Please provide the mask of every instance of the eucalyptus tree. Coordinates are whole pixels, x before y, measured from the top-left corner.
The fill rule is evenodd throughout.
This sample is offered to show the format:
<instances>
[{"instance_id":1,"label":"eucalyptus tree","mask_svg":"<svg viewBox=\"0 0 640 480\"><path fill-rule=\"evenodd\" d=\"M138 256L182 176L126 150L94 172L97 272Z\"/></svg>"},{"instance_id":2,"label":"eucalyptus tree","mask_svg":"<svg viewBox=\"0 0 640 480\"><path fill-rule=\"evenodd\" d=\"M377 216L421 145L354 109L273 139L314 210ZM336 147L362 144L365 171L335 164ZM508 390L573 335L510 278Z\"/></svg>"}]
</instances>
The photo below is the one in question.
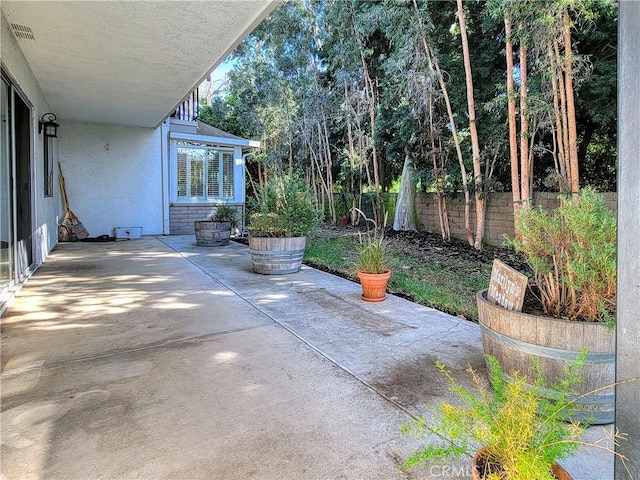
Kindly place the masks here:
<instances>
[{"instance_id":1,"label":"eucalyptus tree","mask_svg":"<svg viewBox=\"0 0 640 480\"><path fill-rule=\"evenodd\" d=\"M581 184L593 186L602 191L616 191L617 102L617 6L610 2L598 1L590 5L593 20L581 24L581 28L575 31L573 37L580 54L587 57L591 66L591 74L587 80L576 84L576 118L580 140L578 151L580 170Z\"/></svg>"},{"instance_id":2,"label":"eucalyptus tree","mask_svg":"<svg viewBox=\"0 0 640 480\"><path fill-rule=\"evenodd\" d=\"M430 65L429 52L423 41L425 33L421 28L423 24L418 21L412 2L389 0L383 4L382 27L390 44L390 52L384 63L385 72L384 89L384 103L386 108L381 112L381 127L378 138L386 138L389 149L388 158L394 153L403 158L403 164L398 195L396 203L393 228L397 230L415 230L415 194L418 177L416 170L416 159L426 159L431 154L428 138L434 135L434 125L427 120L429 112L437 95L440 99L436 77ZM427 16L427 11L421 11L418 15Z\"/></svg>"},{"instance_id":3,"label":"eucalyptus tree","mask_svg":"<svg viewBox=\"0 0 640 480\"><path fill-rule=\"evenodd\" d=\"M229 93L242 100L240 116L258 132L263 143L264 151L257 168L258 180L263 183L268 172L279 174L284 172L305 171L305 176L313 187L322 206L326 205L329 215L335 219L335 210L333 198L333 153L329 137L330 133L329 121L332 116L333 101L331 91L326 87L324 79L326 67L321 54L323 41L321 24L323 16L324 1L301 0L287 2L275 9L270 17L261 24L241 45L234 53L236 66L230 75Z\"/></svg>"},{"instance_id":4,"label":"eucalyptus tree","mask_svg":"<svg viewBox=\"0 0 640 480\"><path fill-rule=\"evenodd\" d=\"M335 218L334 191L337 185L352 194L351 205L360 208L359 196L363 191L375 192L377 219L381 211L380 192L388 188L394 178L402 178L395 228L415 228L411 210L418 172L430 171L438 202L443 238L449 237L445 194L456 189L465 196L465 229L469 243L477 248L482 244L484 199L494 182L491 175L508 185L509 167L515 208L530 201L534 185L534 156L537 170L550 163L568 191L574 191L578 170L575 164L594 133L582 134L574 126L581 116L593 125L599 114L586 104L582 95L571 104L571 90L591 92L581 80L590 69L575 50L575 27L590 16L595 4L602 12L608 0L506 0L439 2L423 0L287 0L242 43L234 55L236 59L224 100L212 100L209 114L233 133L264 140L265 150L251 160L248 171L261 183L273 172L302 170L331 218ZM610 137L615 137L615 104L598 122L607 123ZM615 73L602 80L597 91L615 89ZM471 226L471 208L475 202L476 224ZM616 72L608 63L601 63L610 72Z\"/></svg>"},{"instance_id":5,"label":"eucalyptus tree","mask_svg":"<svg viewBox=\"0 0 640 480\"><path fill-rule=\"evenodd\" d=\"M457 0L457 15L460 29L463 54L463 59L465 74L466 91L468 110L469 128L471 140L474 178L475 205L476 221L476 228L473 247L480 250L484 236L485 216L485 199L483 189L483 176L481 167L480 150L480 146L476 121L475 105L473 79L471 65L471 57L469 49L465 16L462 0Z\"/></svg>"},{"instance_id":6,"label":"eucalyptus tree","mask_svg":"<svg viewBox=\"0 0 640 480\"><path fill-rule=\"evenodd\" d=\"M429 126L426 135L433 135L433 98L443 105L447 120L446 124L453 144L460 171L460 179L465 199L465 230L469 244L480 248L484 228L475 230L480 233L477 243L471 224L470 206L471 202L471 189L468 181L467 168L462 148L462 139L457 127L458 117L451 100L446 74L440 66L440 56L438 52L438 44L429 33L433 31L430 16L430 9L434 3L415 0L404 1L400 0L390 0L384 3L386 7L386 32L393 46L392 53L387 64L391 74L405 78L399 82L401 95L407 95L412 106L411 113L415 118L431 119L423 124ZM413 181L410 177L401 181L401 188L406 188L408 193L412 189ZM403 219L402 211L408 207L400 201L396 211ZM413 161L410 156L405 155L405 163L409 164ZM401 195L399 200L406 201L411 195ZM439 216L443 221L447 216L441 209ZM448 228L441 222L443 237ZM413 176L411 168L406 168L402 170ZM435 156L435 142L432 142L433 153ZM439 202L439 208L444 207L445 203ZM477 218L482 222L483 215ZM451 12L455 17L455 8ZM417 135L425 135L424 131ZM429 145L426 141L421 145Z\"/></svg>"},{"instance_id":7,"label":"eucalyptus tree","mask_svg":"<svg viewBox=\"0 0 640 480\"><path fill-rule=\"evenodd\" d=\"M360 172L359 177L358 194L363 192L362 178L366 178L369 190L373 191L375 195L374 217L377 222L381 220L381 211L380 190L381 186L379 149L374 139L379 108L379 91L381 70L379 66L380 47L379 20L384 7L379 3L363 1L326 0L325 21L327 40L326 48L328 64L336 84L336 90L342 91L342 112L346 125L348 168L353 172L356 168Z\"/></svg>"},{"instance_id":8,"label":"eucalyptus tree","mask_svg":"<svg viewBox=\"0 0 640 480\"><path fill-rule=\"evenodd\" d=\"M593 5L612 2L596 0L495 0L487 3L489 13L494 16L501 16L504 20L509 137L514 212L531 203L533 189L535 148L550 152L554 160L556 185L559 190L574 196L578 195L580 183L578 148L578 134L574 88L576 84L588 78L590 71L588 60L578 54L572 41L572 33L576 27L593 18ZM550 132L551 146L535 140L545 132ZM519 109L519 121L515 116Z\"/></svg>"},{"instance_id":9,"label":"eucalyptus tree","mask_svg":"<svg viewBox=\"0 0 640 480\"><path fill-rule=\"evenodd\" d=\"M293 160L291 153L295 150L292 118L297 114L298 108L293 90L282 73L282 69L276 64L274 52L269 44L262 38L256 35L246 41L242 49L236 53L236 67L229 73L229 94L238 100L234 106L235 114L250 138L259 138L263 146L263 154L256 157L255 171L257 175L257 181L261 184L265 183L270 173L278 174L291 169Z\"/></svg>"},{"instance_id":10,"label":"eucalyptus tree","mask_svg":"<svg viewBox=\"0 0 640 480\"><path fill-rule=\"evenodd\" d=\"M554 136L553 153L555 167L561 181L559 188L576 199L580 189L577 110L574 90L582 82L591 76L592 66L590 59L578 53L573 40L573 32L578 29L591 30L597 16L597 11L607 7L613 8L612 2L593 0L572 0L571 2L555 0L544 3L540 24L535 35L537 47L541 50L546 49L546 56L541 51L538 57L541 70L548 72L551 81L547 83L548 97L553 99L552 121L549 129Z\"/></svg>"}]
</instances>

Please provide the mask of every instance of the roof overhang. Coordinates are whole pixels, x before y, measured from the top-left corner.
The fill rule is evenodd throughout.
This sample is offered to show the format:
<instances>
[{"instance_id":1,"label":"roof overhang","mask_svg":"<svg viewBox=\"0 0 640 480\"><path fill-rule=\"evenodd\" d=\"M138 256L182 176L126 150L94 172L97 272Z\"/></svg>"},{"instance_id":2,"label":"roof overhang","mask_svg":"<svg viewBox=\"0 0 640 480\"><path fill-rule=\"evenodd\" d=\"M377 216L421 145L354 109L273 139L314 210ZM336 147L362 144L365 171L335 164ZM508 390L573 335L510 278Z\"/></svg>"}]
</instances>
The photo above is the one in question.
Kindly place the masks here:
<instances>
[{"instance_id":1,"label":"roof overhang","mask_svg":"<svg viewBox=\"0 0 640 480\"><path fill-rule=\"evenodd\" d=\"M171 139L188 141L202 143L206 143L223 146L239 146L244 148L242 149L259 149L261 146L261 142L247 139L222 137L210 136L195 134L191 134L179 132L170 132L170 137Z\"/></svg>"},{"instance_id":2,"label":"roof overhang","mask_svg":"<svg viewBox=\"0 0 640 480\"><path fill-rule=\"evenodd\" d=\"M150 1L137 0L133 1L2 1L0 5L8 23L28 28L32 34L33 39L17 35L18 43L54 113L62 120L150 127L157 127L202 81L270 12L280 2L276 0Z\"/></svg>"}]
</instances>

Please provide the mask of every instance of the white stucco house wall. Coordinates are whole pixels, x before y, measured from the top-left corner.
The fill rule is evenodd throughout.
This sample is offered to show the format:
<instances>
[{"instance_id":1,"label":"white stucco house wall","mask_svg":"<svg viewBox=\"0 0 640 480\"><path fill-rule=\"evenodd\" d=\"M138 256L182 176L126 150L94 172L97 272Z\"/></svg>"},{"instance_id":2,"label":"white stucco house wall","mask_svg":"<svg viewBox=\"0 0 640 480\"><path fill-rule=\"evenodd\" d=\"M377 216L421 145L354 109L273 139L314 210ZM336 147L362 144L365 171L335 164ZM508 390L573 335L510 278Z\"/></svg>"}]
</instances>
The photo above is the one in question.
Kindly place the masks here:
<instances>
[{"instance_id":1,"label":"white stucco house wall","mask_svg":"<svg viewBox=\"0 0 640 480\"><path fill-rule=\"evenodd\" d=\"M244 157L260 143L238 138L191 120L170 117L177 111L183 112L199 83L277 6L277 0L232 0L176 2L163 0L151 2L0 1L1 17L0 61L2 74L0 108L2 119L0 135L0 313L5 309L21 285L44 260L56 244L58 225L64 214L57 177L57 162L62 165L70 207L92 235L113 234L114 227L142 227L142 234L185 233L187 220L177 221L183 215L202 215L220 203L244 205ZM55 114L57 137L46 137L40 128L40 122L48 112ZM194 185L189 176L206 171L204 185Z\"/></svg>"}]
</instances>

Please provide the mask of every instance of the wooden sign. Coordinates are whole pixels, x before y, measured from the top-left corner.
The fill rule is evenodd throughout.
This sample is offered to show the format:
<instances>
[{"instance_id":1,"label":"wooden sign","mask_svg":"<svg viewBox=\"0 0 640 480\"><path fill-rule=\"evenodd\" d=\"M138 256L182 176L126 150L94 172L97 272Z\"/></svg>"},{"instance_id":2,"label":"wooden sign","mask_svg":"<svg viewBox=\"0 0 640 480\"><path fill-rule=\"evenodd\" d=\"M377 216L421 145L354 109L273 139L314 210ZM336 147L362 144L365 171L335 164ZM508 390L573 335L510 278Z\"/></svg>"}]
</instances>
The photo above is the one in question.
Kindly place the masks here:
<instances>
[{"instance_id":1,"label":"wooden sign","mask_svg":"<svg viewBox=\"0 0 640 480\"><path fill-rule=\"evenodd\" d=\"M487 294L487 299L499 305L508 310L522 311L528 280L527 276L519 272L505 264L498 259L494 259L489 288Z\"/></svg>"}]
</instances>

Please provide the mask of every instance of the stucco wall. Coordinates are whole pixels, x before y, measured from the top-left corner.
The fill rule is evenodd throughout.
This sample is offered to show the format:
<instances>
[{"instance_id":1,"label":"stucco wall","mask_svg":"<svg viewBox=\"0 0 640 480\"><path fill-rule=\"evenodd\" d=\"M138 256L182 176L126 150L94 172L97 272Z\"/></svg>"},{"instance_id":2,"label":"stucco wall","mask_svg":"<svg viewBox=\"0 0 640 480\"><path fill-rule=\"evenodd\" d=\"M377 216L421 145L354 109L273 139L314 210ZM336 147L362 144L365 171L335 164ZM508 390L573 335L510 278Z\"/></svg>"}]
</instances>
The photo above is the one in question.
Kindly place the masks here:
<instances>
[{"instance_id":1,"label":"stucco wall","mask_svg":"<svg viewBox=\"0 0 640 480\"><path fill-rule=\"evenodd\" d=\"M37 265L41 264L57 241L57 204L59 196L58 188L54 185L54 197L44 197L43 137L38 132L38 121L44 113L52 111L16 41L4 16L1 14L1 25L0 52L3 68L17 88L23 95L31 108L31 135L32 141L31 148L33 153L31 166L32 172L32 185L33 199L32 210L35 242L34 260Z\"/></svg>"},{"instance_id":2,"label":"stucco wall","mask_svg":"<svg viewBox=\"0 0 640 480\"><path fill-rule=\"evenodd\" d=\"M71 209L80 219L92 236L111 234L114 227L142 227L142 234L162 234L163 218L163 181L161 155L161 129L142 128L100 124L92 124L60 121L59 157L63 170Z\"/></svg>"}]
</instances>

